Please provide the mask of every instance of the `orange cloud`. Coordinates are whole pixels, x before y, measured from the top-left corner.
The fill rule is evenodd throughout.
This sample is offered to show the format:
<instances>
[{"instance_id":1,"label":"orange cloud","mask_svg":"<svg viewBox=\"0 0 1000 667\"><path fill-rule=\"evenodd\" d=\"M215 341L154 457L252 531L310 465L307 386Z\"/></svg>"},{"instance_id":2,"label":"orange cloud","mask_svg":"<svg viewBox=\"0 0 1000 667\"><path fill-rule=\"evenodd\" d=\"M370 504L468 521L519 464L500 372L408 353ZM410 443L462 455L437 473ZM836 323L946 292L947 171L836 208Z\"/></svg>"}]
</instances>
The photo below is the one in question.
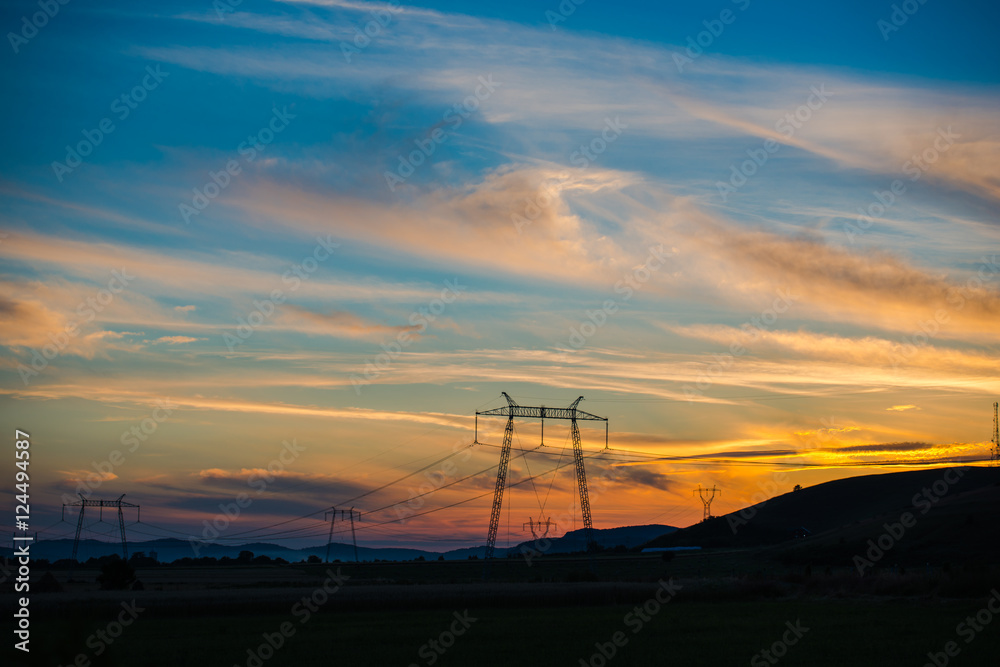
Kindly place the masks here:
<instances>
[{"instance_id":1,"label":"orange cloud","mask_svg":"<svg viewBox=\"0 0 1000 667\"><path fill-rule=\"evenodd\" d=\"M164 343L172 345L208 340L204 338L196 338L188 336L175 335L173 336L164 336L151 341L154 344Z\"/></svg>"}]
</instances>

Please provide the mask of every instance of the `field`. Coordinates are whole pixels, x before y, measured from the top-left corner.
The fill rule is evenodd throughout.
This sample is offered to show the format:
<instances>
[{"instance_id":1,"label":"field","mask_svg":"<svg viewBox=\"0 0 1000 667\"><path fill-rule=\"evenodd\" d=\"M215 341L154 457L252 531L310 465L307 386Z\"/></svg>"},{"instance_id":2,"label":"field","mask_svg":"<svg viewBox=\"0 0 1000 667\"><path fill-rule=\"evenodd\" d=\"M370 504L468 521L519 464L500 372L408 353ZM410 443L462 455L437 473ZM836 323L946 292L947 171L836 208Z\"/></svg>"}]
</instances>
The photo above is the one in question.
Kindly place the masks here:
<instances>
[{"instance_id":1,"label":"field","mask_svg":"<svg viewBox=\"0 0 1000 667\"><path fill-rule=\"evenodd\" d=\"M156 567L139 570L143 591L96 591L95 571L78 570L63 592L32 593L32 653L27 665L184 665L442 665L710 665L770 665L762 650L784 665L922 665L955 641L949 665L993 665L1000 646L1000 619L981 625L979 631L958 624L982 611L1000 581L998 570L886 572L862 578L847 570L808 571L798 567L755 567L762 555L749 549L681 555L668 562L657 556L624 555L594 558L541 557L528 568L522 559L496 560L483 582L483 561L382 563L191 568ZM68 571L53 572L65 585Z\"/></svg>"}]
</instances>

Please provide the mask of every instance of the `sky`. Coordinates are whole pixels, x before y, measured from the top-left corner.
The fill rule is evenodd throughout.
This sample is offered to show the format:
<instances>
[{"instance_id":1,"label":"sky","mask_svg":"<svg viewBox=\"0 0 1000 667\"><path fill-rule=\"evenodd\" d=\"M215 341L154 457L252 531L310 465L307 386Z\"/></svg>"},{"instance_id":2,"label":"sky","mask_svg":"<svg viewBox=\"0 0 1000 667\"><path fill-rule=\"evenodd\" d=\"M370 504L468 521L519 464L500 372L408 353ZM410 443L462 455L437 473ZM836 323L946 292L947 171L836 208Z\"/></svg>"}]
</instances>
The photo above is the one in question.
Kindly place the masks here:
<instances>
[{"instance_id":1,"label":"sky","mask_svg":"<svg viewBox=\"0 0 1000 667\"><path fill-rule=\"evenodd\" d=\"M221 0L147 6L121 2L4 3L0 183L0 417L12 441L15 428L30 433L32 529L51 539L74 533L72 499L125 499L143 507L129 537L316 545L326 543L325 508L359 510L358 544L442 550L484 544L505 422L474 413L507 405L501 391L522 405L566 406L583 395L579 408L608 419L608 435L581 422L595 528L701 520L697 486L722 489L712 509L718 515L802 486L855 475L989 460L998 379L1000 295L1000 43L994 38L1000 7L986 2L830 3L821 6L753 0L677 3L506 3ZM551 516L559 533L581 527L567 422L517 422L498 547L531 538L522 523ZM84 535L112 540L114 524L88 519ZM336 542L348 539L345 524L334 524Z\"/></svg>"}]
</instances>

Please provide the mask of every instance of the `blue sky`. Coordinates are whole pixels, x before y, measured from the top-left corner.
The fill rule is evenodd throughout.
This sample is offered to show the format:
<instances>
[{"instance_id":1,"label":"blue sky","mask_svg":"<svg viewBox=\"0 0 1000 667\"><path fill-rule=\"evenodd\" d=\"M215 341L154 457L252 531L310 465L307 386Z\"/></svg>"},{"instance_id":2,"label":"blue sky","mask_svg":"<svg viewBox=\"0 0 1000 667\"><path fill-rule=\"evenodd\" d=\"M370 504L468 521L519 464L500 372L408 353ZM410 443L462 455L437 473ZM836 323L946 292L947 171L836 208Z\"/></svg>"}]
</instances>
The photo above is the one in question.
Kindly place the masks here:
<instances>
[{"instance_id":1,"label":"blue sky","mask_svg":"<svg viewBox=\"0 0 1000 667\"><path fill-rule=\"evenodd\" d=\"M898 464L982 459L989 447L990 408L996 396L1000 128L995 5L928 1L888 32L894 6L856 2L815 6L771 2L645 3L384 4L335 0L246 2L221 12L209 2L147 8L124 3L69 3L36 32L6 39L0 201L2 416L9 428L35 429L51 456L35 469L39 500L50 514L117 450L131 427L154 424L156 432L88 486L92 496L143 496L157 525L194 536L294 439L307 448L272 478L229 535L351 500L470 441L474 410L498 406L502 390L529 404L561 405L585 394L584 408L611 418L612 444L660 456L718 456L712 462L630 460L626 454L593 459L594 472L617 475L594 513L598 528L661 521L684 525L700 518L689 489L719 483L733 508L745 505L768 476L785 469L803 484ZM467 503L400 523L378 508L407 499L419 476L364 496L372 543L427 545L446 534L455 546L481 543L490 499L472 499L493 484L489 471L426 496L424 509ZM20 34L39 6L19 1L0 11L5 33ZM543 475L561 504L572 502L572 481L565 470ZM515 480L552 469L555 453L513 467ZM478 446L460 477L495 464L496 450ZM518 490L509 501L523 518L549 511ZM287 539L321 541L322 528L305 524ZM163 400L176 407L162 420L147 421ZM480 439L499 442L496 423Z\"/></svg>"}]
</instances>

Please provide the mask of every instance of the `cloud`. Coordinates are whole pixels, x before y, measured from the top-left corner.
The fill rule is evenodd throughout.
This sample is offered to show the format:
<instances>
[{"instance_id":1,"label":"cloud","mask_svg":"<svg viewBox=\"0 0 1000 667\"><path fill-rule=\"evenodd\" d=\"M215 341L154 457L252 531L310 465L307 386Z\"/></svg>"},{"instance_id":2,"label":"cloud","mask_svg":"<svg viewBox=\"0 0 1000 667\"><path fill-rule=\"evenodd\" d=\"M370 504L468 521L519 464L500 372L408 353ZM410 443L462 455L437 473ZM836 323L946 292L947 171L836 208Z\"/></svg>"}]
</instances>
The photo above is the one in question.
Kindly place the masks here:
<instances>
[{"instance_id":1,"label":"cloud","mask_svg":"<svg viewBox=\"0 0 1000 667\"><path fill-rule=\"evenodd\" d=\"M318 313L298 306L287 304L283 309L276 322L278 326L306 332L337 337L363 339L374 337L394 336L407 331L414 339L419 338L418 332L422 327L418 325L386 325L373 322L348 311L331 311L324 313Z\"/></svg>"},{"instance_id":2,"label":"cloud","mask_svg":"<svg viewBox=\"0 0 1000 667\"><path fill-rule=\"evenodd\" d=\"M57 336L63 333L67 323L66 318L48 308L42 303L32 300L13 300L0 297L0 345L38 348L51 343L50 335Z\"/></svg>"},{"instance_id":3,"label":"cloud","mask_svg":"<svg viewBox=\"0 0 1000 667\"><path fill-rule=\"evenodd\" d=\"M88 485L94 489L101 484L118 479L118 475L109 471L98 471L91 469L80 469L78 470L61 470L57 472L64 477L56 483L62 488L75 488L80 484Z\"/></svg>"},{"instance_id":4,"label":"cloud","mask_svg":"<svg viewBox=\"0 0 1000 667\"><path fill-rule=\"evenodd\" d=\"M885 409L888 411L902 412L910 410L922 410L918 406L910 404L905 405L895 405Z\"/></svg>"},{"instance_id":5,"label":"cloud","mask_svg":"<svg viewBox=\"0 0 1000 667\"><path fill-rule=\"evenodd\" d=\"M196 305L185 305L183 306L175 306L173 310L180 312L192 312L196 310Z\"/></svg>"},{"instance_id":6,"label":"cloud","mask_svg":"<svg viewBox=\"0 0 1000 667\"><path fill-rule=\"evenodd\" d=\"M477 77L489 72L504 84L480 113L483 120L536 149L546 143L543 139L587 132L600 125L602 116L619 114L628 119L630 134L640 140L671 141L676 151L699 157L692 140L727 139L742 146L730 154L743 160L747 139L772 139L812 158L810 166L818 171L848 168L911 180L905 168L933 148L940 130L951 127L959 136L948 149L927 162L922 181L965 190L995 201L1000 198L1000 119L996 117L997 92L921 81L898 82L878 74L860 74L809 65L756 62L707 53L678 73L672 59L679 47L593 34L582 34L406 7L377 38L379 49L367 51L347 68L339 51L319 43L287 43L278 55L271 49L247 47L212 48L198 45L143 48L143 54L152 59L219 75L246 77L284 91L292 80L315 96L337 98L348 92L376 93L381 82L392 80L393 88L426 104L428 98L457 102L474 90ZM314 2L327 7L322 17L306 11L297 16L265 17L239 12L218 29L230 30L234 27L328 42L365 19L364 3ZM829 91L828 100L790 135L777 129L779 121L803 106L817 87Z\"/></svg>"},{"instance_id":7,"label":"cloud","mask_svg":"<svg viewBox=\"0 0 1000 667\"><path fill-rule=\"evenodd\" d=\"M531 277L568 283L613 284L625 270L646 259L648 244L639 249L640 254L626 252L619 243L570 209L569 198L585 198L596 193L615 194L635 180L630 175L609 170L554 169L519 165L509 165L486 173L479 181L460 187L444 187L412 197L405 205L364 200L352 196L317 192L273 181L256 182L227 203L240 209L241 217L263 227L283 226L307 234L335 232L338 236L368 246L393 249L408 255L483 273ZM531 214L530 227L518 227L516 215L526 219Z\"/></svg>"},{"instance_id":8,"label":"cloud","mask_svg":"<svg viewBox=\"0 0 1000 667\"><path fill-rule=\"evenodd\" d=\"M741 328L723 325L691 325L683 326L663 324L662 328L678 335L712 343L727 351L734 343L744 346L744 354L765 359L780 359L791 368L797 359L831 362L856 367L855 372L874 372L884 376L883 369L916 368L953 374L980 374L995 366L997 359L993 354L947 346L945 340L938 343L924 343L923 339L918 339L919 347L907 340L894 340L872 335L847 336L813 332L802 329L795 331L751 327Z\"/></svg>"},{"instance_id":9,"label":"cloud","mask_svg":"<svg viewBox=\"0 0 1000 667\"><path fill-rule=\"evenodd\" d=\"M894 443L872 443L857 445L832 447L822 449L826 451L844 453L874 453L897 452L928 451L934 450L937 446L931 443L923 442L898 442Z\"/></svg>"},{"instance_id":10,"label":"cloud","mask_svg":"<svg viewBox=\"0 0 1000 667\"><path fill-rule=\"evenodd\" d=\"M674 482L666 475L647 468L635 466L624 466L616 469L617 483L622 483L646 486L659 491L667 491L673 488Z\"/></svg>"},{"instance_id":11,"label":"cloud","mask_svg":"<svg viewBox=\"0 0 1000 667\"><path fill-rule=\"evenodd\" d=\"M473 430L473 419L466 415L432 412L412 412L368 409L364 408L335 408L277 402L264 402L248 399L207 397L196 394L187 396L169 396L169 402L181 409L262 414L333 419L354 419L385 422L406 422L445 426L468 431ZM74 385L68 384L34 386L22 388L0 388L0 394L51 400L72 397L107 403L141 405L147 407L157 407L164 395L135 389L130 380L125 382L120 388L108 383L101 387L85 384Z\"/></svg>"},{"instance_id":12,"label":"cloud","mask_svg":"<svg viewBox=\"0 0 1000 667\"><path fill-rule=\"evenodd\" d=\"M136 351L139 345L126 341L134 333L103 330L91 323L93 310L86 311L84 315L78 315L80 311L58 312L31 297L23 298L0 298L0 344L18 350L24 359L30 358L32 352L37 352L50 360L62 355L74 355L85 359L108 358L111 350ZM59 285L32 284L28 287L28 291L52 297L56 304L63 296ZM14 284L0 282L0 287L12 289Z\"/></svg>"},{"instance_id":13,"label":"cloud","mask_svg":"<svg viewBox=\"0 0 1000 667\"><path fill-rule=\"evenodd\" d=\"M984 279L950 279L944 272L923 269L886 252L854 252L831 245L820 239L802 236L790 237L762 229L746 230L712 217L693 207L687 207L688 223L681 228L700 256L694 262L699 272L734 293L774 299L788 293L792 304L785 317L809 317L879 326L892 331L918 332L922 325L933 328L932 334L949 337L971 334L995 339L994 321L1000 316L1000 265L994 257L993 264L985 267Z\"/></svg>"},{"instance_id":14,"label":"cloud","mask_svg":"<svg viewBox=\"0 0 1000 667\"><path fill-rule=\"evenodd\" d=\"M191 474L207 488L225 490L236 493L242 491L255 498L265 491L286 494L293 491L300 503L311 494L321 495L324 499L350 497L366 493L370 488L356 482L321 473L299 471L272 466L268 468L242 468L238 470L230 470L218 468L204 469ZM296 460L288 465L292 467L306 464Z\"/></svg>"},{"instance_id":15,"label":"cloud","mask_svg":"<svg viewBox=\"0 0 1000 667\"><path fill-rule=\"evenodd\" d=\"M197 338L188 336L176 335L171 336L164 336L151 341L154 344L158 344L163 343L173 345L188 343L207 340L206 338Z\"/></svg>"}]
</instances>

